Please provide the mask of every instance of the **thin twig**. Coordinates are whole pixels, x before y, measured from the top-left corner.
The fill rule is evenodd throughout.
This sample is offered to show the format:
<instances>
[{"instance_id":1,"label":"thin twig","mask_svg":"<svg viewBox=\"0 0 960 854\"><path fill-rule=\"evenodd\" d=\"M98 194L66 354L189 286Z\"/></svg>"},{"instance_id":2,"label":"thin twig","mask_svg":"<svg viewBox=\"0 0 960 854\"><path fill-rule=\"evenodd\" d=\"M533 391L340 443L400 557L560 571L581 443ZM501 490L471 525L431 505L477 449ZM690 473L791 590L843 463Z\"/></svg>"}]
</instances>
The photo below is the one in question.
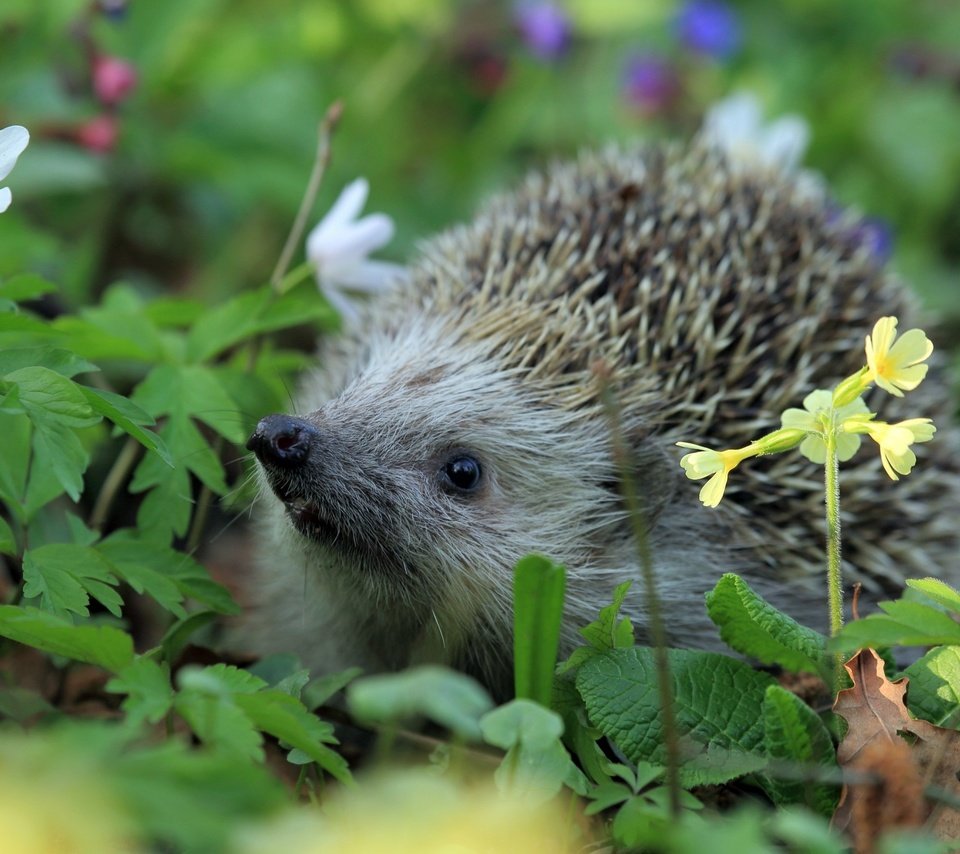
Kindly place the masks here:
<instances>
[{"instance_id":1,"label":"thin twig","mask_svg":"<svg viewBox=\"0 0 960 854\"><path fill-rule=\"evenodd\" d=\"M332 133L340 119L343 111L342 102L336 101L328 109L319 126L317 151L312 171L303 197L292 227L270 279L272 287L276 290L287 272L294 253L302 238L306 223L314 204L324 174L330 159L330 142Z\"/></svg>"},{"instance_id":2,"label":"thin twig","mask_svg":"<svg viewBox=\"0 0 960 854\"><path fill-rule=\"evenodd\" d=\"M650 636L653 646L663 724L663 737L665 752L665 781L667 786L671 814L676 817L680 815L679 742L672 682L667 653L667 639L661 604L656 587L645 514L640 505L633 468L634 462L627 446L620 420L620 411L610 383L609 372L605 364L599 363L593 367L600 384L600 395L608 420L613 446L613 454L621 480L623 497L631 524L644 583Z\"/></svg>"},{"instance_id":3,"label":"thin twig","mask_svg":"<svg viewBox=\"0 0 960 854\"><path fill-rule=\"evenodd\" d=\"M115 460L102 485L91 513L89 523L90 528L97 531L101 531L109 516L110 509L113 501L137 460L142 446L136 439L129 437Z\"/></svg>"}]
</instances>

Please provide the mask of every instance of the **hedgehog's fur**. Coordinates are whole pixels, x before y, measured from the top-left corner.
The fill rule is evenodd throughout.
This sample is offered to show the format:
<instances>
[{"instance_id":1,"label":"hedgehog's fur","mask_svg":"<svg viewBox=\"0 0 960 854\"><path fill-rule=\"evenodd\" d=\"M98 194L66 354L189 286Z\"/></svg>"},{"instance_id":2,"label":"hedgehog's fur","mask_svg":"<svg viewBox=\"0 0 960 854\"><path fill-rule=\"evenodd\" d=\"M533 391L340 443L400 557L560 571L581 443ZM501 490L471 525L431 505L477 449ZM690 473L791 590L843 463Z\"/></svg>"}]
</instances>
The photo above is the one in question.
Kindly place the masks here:
<instances>
[{"instance_id":1,"label":"hedgehog's fur","mask_svg":"<svg viewBox=\"0 0 960 854\"><path fill-rule=\"evenodd\" d=\"M696 498L702 483L685 480L674 443L681 439L719 448L736 447L779 425L779 415L815 388L831 386L863 365L863 339L881 315L897 314L901 331L917 324L906 290L854 243L826 202L784 174L730 168L721 154L699 145L587 156L530 178L518 192L495 199L472 224L442 234L425 247L408 284L381 301L353 334L330 341L304 385L297 409L321 437L302 470L271 473L268 482L324 520L325 542L308 539L292 529L283 504L265 488L260 631L265 649L296 649L310 667L324 671L356 664L375 671L427 660L446 661L473 673L502 695L511 685L511 568L526 552L544 552L568 571L564 650L577 644L577 630L609 602L615 584L638 577L636 551L619 497L608 426L600 401L597 365L608 373L635 461L635 475L648 517L654 564L672 641L682 646L716 646L717 636L705 614L703 595L725 571L741 572L758 591L810 626L826 623L822 471L794 452L748 461L733 473L719 509L704 509ZM875 390L868 400L884 420L930 415L940 428L911 475L894 484L884 474L870 441L841 472L846 582L861 580L872 599L912 575L954 575L960 470L943 377L935 363L926 382L900 402ZM452 450L470 451L483 465L484 482L477 495L453 496L439 488L438 475ZM643 636L643 586L636 581L626 609Z\"/></svg>"}]
</instances>

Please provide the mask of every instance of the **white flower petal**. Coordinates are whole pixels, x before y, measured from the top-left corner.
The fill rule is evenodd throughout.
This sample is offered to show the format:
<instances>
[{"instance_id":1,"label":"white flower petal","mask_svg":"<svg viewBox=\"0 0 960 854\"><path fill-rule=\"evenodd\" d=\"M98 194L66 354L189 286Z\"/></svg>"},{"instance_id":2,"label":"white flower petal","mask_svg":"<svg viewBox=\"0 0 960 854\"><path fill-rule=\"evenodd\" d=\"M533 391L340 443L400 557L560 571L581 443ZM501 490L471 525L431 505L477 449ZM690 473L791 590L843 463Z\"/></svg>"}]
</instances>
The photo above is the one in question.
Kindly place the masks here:
<instances>
[{"instance_id":1,"label":"white flower petal","mask_svg":"<svg viewBox=\"0 0 960 854\"><path fill-rule=\"evenodd\" d=\"M29 132L22 126L14 125L0 130L0 180L6 178L14 166L19 156L25 149L29 141Z\"/></svg>"},{"instance_id":2,"label":"white flower petal","mask_svg":"<svg viewBox=\"0 0 960 854\"><path fill-rule=\"evenodd\" d=\"M369 293L381 293L390 289L398 283L407 279L408 274L405 267L388 262L369 260L363 260L352 264L323 270L321 274L324 280L336 287L344 287Z\"/></svg>"},{"instance_id":3,"label":"white flower petal","mask_svg":"<svg viewBox=\"0 0 960 854\"><path fill-rule=\"evenodd\" d=\"M9 188L3 187L5 188L0 188L0 213L6 211L10 205L12 200L12 194Z\"/></svg>"},{"instance_id":4,"label":"white flower petal","mask_svg":"<svg viewBox=\"0 0 960 854\"><path fill-rule=\"evenodd\" d=\"M764 164L771 166L778 166L787 171L793 171L798 167L809 143L810 133L809 126L800 116L786 115L771 123L764 131L758 145Z\"/></svg>"},{"instance_id":5,"label":"white flower petal","mask_svg":"<svg viewBox=\"0 0 960 854\"><path fill-rule=\"evenodd\" d=\"M355 324L359 317L359 311L354 302L348 297L337 290L336 287L328 283L321 283L321 291L328 301L334 308L340 316L344 325Z\"/></svg>"},{"instance_id":6,"label":"white flower petal","mask_svg":"<svg viewBox=\"0 0 960 854\"><path fill-rule=\"evenodd\" d=\"M738 146L745 139L749 139L755 136L761 125L762 115L759 103L756 97L747 92L739 92L714 104L707 112L704 123L704 130L711 141L726 150Z\"/></svg>"}]
</instances>

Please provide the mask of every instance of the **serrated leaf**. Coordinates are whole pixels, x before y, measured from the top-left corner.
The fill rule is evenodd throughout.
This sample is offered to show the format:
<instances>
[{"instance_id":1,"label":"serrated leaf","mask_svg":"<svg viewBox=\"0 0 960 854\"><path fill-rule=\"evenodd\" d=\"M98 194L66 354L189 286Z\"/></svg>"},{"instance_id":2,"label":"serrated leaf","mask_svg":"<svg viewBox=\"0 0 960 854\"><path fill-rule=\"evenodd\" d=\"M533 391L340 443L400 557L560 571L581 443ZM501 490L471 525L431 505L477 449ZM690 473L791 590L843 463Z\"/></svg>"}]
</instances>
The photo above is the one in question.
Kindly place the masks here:
<instances>
[{"instance_id":1,"label":"serrated leaf","mask_svg":"<svg viewBox=\"0 0 960 854\"><path fill-rule=\"evenodd\" d=\"M49 369L65 377L70 378L80 373L99 371L99 368L71 351L49 347L32 347L30 348L10 348L0 351L0 376L4 376L23 368L39 366Z\"/></svg>"},{"instance_id":2,"label":"serrated leaf","mask_svg":"<svg viewBox=\"0 0 960 854\"><path fill-rule=\"evenodd\" d=\"M908 705L912 713L939 726L956 728L960 727L960 646L940 646L929 650L926 654L906 668L903 675L908 676L910 681L907 695Z\"/></svg>"},{"instance_id":3,"label":"serrated leaf","mask_svg":"<svg viewBox=\"0 0 960 854\"><path fill-rule=\"evenodd\" d=\"M0 606L0 634L14 641L34 647L48 653L100 666L117 674L133 660L133 641L128 634L116 628L108 626L76 626L61 618L35 608L10 606Z\"/></svg>"},{"instance_id":4,"label":"serrated leaf","mask_svg":"<svg viewBox=\"0 0 960 854\"><path fill-rule=\"evenodd\" d=\"M239 609L226 588L212 580L206 569L189 555L159 543L139 538L134 530L124 529L112 533L97 548L111 564L116 566L120 575L133 583L132 578L136 578L146 591L157 597L157 590L162 590L163 596L180 601L161 579L168 581L174 585L181 596L192 598L223 614L239 614Z\"/></svg>"},{"instance_id":5,"label":"serrated leaf","mask_svg":"<svg viewBox=\"0 0 960 854\"><path fill-rule=\"evenodd\" d=\"M137 524L144 536L164 543L169 542L172 533L181 536L186 534L192 514L193 504L190 479L187 470L182 467L175 467L169 476L154 484L141 503L137 513ZM130 492L142 491L148 487L143 486L140 490L135 490L131 483Z\"/></svg>"},{"instance_id":6,"label":"serrated leaf","mask_svg":"<svg viewBox=\"0 0 960 854\"><path fill-rule=\"evenodd\" d=\"M200 691L212 695L225 696L254 693L268 687L265 681L245 670L232 665L221 663L205 667L190 666L182 668L177 675L179 686L184 690Z\"/></svg>"},{"instance_id":7,"label":"serrated leaf","mask_svg":"<svg viewBox=\"0 0 960 854\"><path fill-rule=\"evenodd\" d=\"M517 563L514 572L514 645L515 691L517 698L528 698L549 708L559 643L565 588L565 569L540 555L528 555Z\"/></svg>"},{"instance_id":8,"label":"serrated leaf","mask_svg":"<svg viewBox=\"0 0 960 854\"><path fill-rule=\"evenodd\" d=\"M722 576L713 590L706 595L707 613L720 630L721 638L732 648L765 664L776 664L794 672L805 671L818 674L830 683L833 665L826 652L826 638L815 631L800 624L759 597L741 577L729 573Z\"/></svg>"},{"instance_id":9,"label":"serrated leaf","mask_svg":"<svg viewBox=\"0 0 960 854\"><path fill-rule=\"evenodd\" d=\"M356 680L347 689L347 703L354 715L361 719L374 722L399 721L422 716L448 728L459 737L472 740L480 740L479 718L493 706L490 696L476 681L465 675L442 667L427 665L408 669L400 673L371 676Z\"/></svg>"},{"instance_id":10,"label":"serrated leaf","mask_svg":"<svg viewBox=\"0 0 960 854\"><path fill-rule=\"evenodd\" d=\"M785 765L818 766L833 769L837 768L835 747L829 733L817 714L796 696L778 685L771 685L766 690L763 706L764 730L764 747L769 756ZM764 779L764 787L778 806L802 802L824 817L830 817L836 808L839 792L835 786L778 778L775 767Z\"/></svg>"},{"instance_id":11,"label":"serrated leaf","mask_svg":"<svg viewBox=\"0 0 960 854\"><path fill-rule=\"evenodd\" d=\"M603 651L611 649L631 647L635 643L632 625L629 619L618 617L632 582L627 581L622 583L615 588L612 604L600 610L598 620L590 623L580 631L583 636L594 649Z\"/></svg>"},{"instance_id":12,"label":"serrated leaf","mask_svg":"<svg viewBox=\"0 0 960 854\"><path fill-rule=\"evenodd\" d=\"M960 644L960 625L947 614L938 609L919 602L898 600L878 603L884 614L871 614L862 619L847 623L836 637L831 640L831 648L841 651L856 650L865 647L884 647L897 645L912 646L918 645L931 646L945 644Z\"/></svg>"},{"instance_id":13,"label":"serrated leaf","mask_svg":"<svg viewBox=\"0 0 960 854\"><path fill-rule=\"evenodd\" d=\"M242 756L261 763L264 757L262 736L246 713L234 703L232 695L222 696L207 693L191 688L179 691L175 696L174 705L175 711L183 717L200 740L213 749L229 754Z\"/></svg>"},{"instance_id":14,"label":"serrated leaf","mask_svg":"<svg viewBox=\"0 0 960 854\"><path fill-rule=\"evenodd\" d=\"M23 562L24 597L38 598L42 609L58 615L72 613L88 616L88 594L98 600L115 616L121 616L122 599L112 586L118 583L109 566L93 548L69 544L50 544L25 552Z\"/></svg>"},{"instance_id":15,"label":"serrated leaf","mask_svg":"<svg viewBox=\"0 0 960 854\"><path fill-rule=\"evenodd\" d=\"M765 690L773 681L768 675L755 671L745 663L719 654L674 649L668 651L680 740L681 780L685 786L722 783L764 767L762 710ZM645 646L599 652L581 665L575 680L590 719L631 761L665 764L661 715L653 651Z\"/></svg>"},{"instance_id":16,"label":"serrated leaf","mask_svg":"<svg viewBox=\"0 0 960 854\"><path fill-rule=\"evenodd\" d=\"M64 490L74 502L78 501L83 488L83 476L89 463L89 455L72 429L56 422L35 422L32 440L33 454L25 504L29 517ZM55 488L56 483L61 489Z\"/></svg>"},{"instance_id":17,"label":"serrated leaf","mask_svg":"<svg viewBox=\"0 0 960 854\"><path fill-rule=\"evenodd\" d=\"M143 425L154 424L154 419L125 397L108 391L80 386L81 391L94 411L105 417L149 450L155 452L169 466L173 466L173 461L169 451L160 436L154 432L143 429Z\"/></svg>"},{"instance_id":18,"label":"serrated leaf","mask_svg":"<svg viewBox=\"0 0 960 854\"><path fill-rule=\"evenodd\" d=\"M128 725L135 726L144 721L156 724L168 713L172 706L174 695L168 668L157 663L141 655L124 668L105 685L108 692L128 694L127 698L122 702L121 707L128 715Z\"/></svg>"},{"instance_id":19,"label":"serrated leaf","mask_svg":"<svg viewBox=\"0 0 960 854\"><path fill-rule=\"evenodd\" d=\"M76 383L56 372L45 367L33 366L12 371L4 377L7 381L16 383L19 389L19 401L35 423L53 423L69 427L88 427L100 421L100 416L94 413Z\"/></svg>"},{"instance_id":20,"label":"serrated leaf","mask_svg":"<svg viewBox=\"0 0 960 854\"><path fill-rule=\"evenodd\" d=\"M347 764L341 756L324 744L336 744L332 726L309 712L300 701L286 692L276 689L270 689L251 694L237 695L234 700L258 728L273 735L282 741L302 751L341 782L349 784L352 780Z\"/></svg>"},{"instance_id":21,"label":"serrated leaf","mask_svg":"<svg viewBox=\"0 0 960 854\"><path fill-rule=\"evenodd\" d=\"M908 587L917 590L955 613L960 613L960 593L952 587L938 579L930 577L922 579L908 579L906 583Z\"/></svg>"},{"instance_id":22,"label":"serrated leaf","mask_svg":"<svg viewBox=\"0 0 960 854\"><path fill-rule=\"evenodd\" d=\"M0 499L4 500L21 522L26 521L24 504L29 466L32 428L29 419L24 415L0 414L0 433L3 437L3 451L0 455Z\"/></svg>"},{"instance_id":23,"label":"serrated leaf","mask_svg":"<svg viewBox=\"0 0 960 854\"><path fill-rule=\"evenodd\" d=\"M182 606L183 596L175 582L155 568L160 547L156 544L145 543L123 538L113 538L105 541L95 548L114 573L128 583L138 593L147 593L168 611L181 618L186 616L186 612Z\"/></svg>"}]
</instances>

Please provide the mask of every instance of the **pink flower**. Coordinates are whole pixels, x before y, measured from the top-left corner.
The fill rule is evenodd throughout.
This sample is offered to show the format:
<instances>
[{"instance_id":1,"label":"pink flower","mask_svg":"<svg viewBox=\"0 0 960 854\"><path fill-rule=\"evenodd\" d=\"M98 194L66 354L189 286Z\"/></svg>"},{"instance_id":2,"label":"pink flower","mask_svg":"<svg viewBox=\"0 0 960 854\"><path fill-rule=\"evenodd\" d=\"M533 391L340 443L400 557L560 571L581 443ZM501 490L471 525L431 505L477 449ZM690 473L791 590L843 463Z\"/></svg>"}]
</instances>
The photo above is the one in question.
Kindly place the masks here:
<instances>
[{"instance_id":1,"label":"pink flower","mask_svg":"<svg viewBox=\"0 0 960 854\"><path fill-rule=\"evenodd\" d=\"M81 146L98 153L108 153L114 149L119 133L118 124L114 115L102 114L80 125L76 131L76 140Z\"/></svg>"},{"instance_id":2,"label":"pink flower","mask_svg":"<svg viewBox=\"0 0 960 854\"><path fill-rule=\"evenodd\" d=\"M100 55L93 58L92 71L93 88L98 99L105 105L115 105L121 102L135 87L138 79L136 70L132 64L116 57Z\"/></svg>"}]
</instances>

